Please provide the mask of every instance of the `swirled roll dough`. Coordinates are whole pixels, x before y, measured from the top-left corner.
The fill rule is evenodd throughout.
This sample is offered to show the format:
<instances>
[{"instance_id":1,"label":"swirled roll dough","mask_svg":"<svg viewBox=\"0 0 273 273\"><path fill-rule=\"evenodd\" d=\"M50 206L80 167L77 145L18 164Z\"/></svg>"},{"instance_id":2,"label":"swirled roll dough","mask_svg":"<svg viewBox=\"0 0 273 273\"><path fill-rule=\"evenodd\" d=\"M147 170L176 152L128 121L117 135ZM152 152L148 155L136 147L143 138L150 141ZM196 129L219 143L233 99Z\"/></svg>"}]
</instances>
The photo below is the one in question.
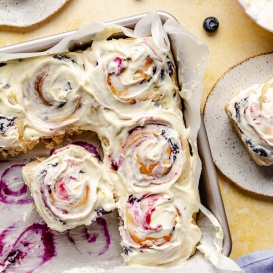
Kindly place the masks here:
<instances>
[{"instance_id":1,"label":"swirled roll dough","mask_svg":"<svg viewBox=\"0 0 273 273\"><path fill-rule=\"evenodd\" d=\"M268 166L273 164L273 79L261 84L256 84L239 92L230 102L225 108L226 112L230 118L243 143L251 157L258 165L263 165Z\"/></svg>"},{"instance_id":2,"label":"swirled roll dough","mask_svg":"<svg viewBox=\"0 0 273 273\"><path fill-rule=\"evenodd\" d=\"M63 54L44 56L7 62L0 67L0 88L3 98L0 103L0 115L6 123L10 120L9 129L0 134L0 150L3 155L9 154L13 155L32 148L42 140L48 141L52 139L57 143L61 142L64 135L80 131L91 130L95 131L99 134L110 125L112 116L117 120L127 119L142 112L151 110L155 107L179 111L180 101L176 79L175 65L171 54L162 53L155 45L152 38L147 38L137 39L123 39L107 41L96 41L92 43L92 51L74 52Z\"/></svg>"},{"instance_id":3,"label":"swirled roll dough","mask_svg":"<svg viewBox=\"0 0 273 273\"><path fill-rule=\"evenodd\" d=\"M122 214L123 221L120 230L123 239L121 245L123 249L123 256L126 263L132 265L141 264L151 266L156 266L172 262L178 259L187 259L195 250L196 243L200 240L201 234L199 229L192 221L192 215L193 211L190 205L182 200L176 200L173 195L163 194L150 194L148 193L139 198L132 195L129 196Z\"/></svg>"},{"instance_id":4,"label":"swirled roll dough","mask_svg":"<svg viewBox=\"0 0 273 273\"><path fill-rule=\"evenodd\" d=\"M49 158L41 160L37 160L26 165L22 171L23 177L31 192L37 209L50 228L61 232L75 227L82 224L88 225L103 213L112 211L115 207L112 191L112 186L106 180L104 175L105 171L103 166L94 154L90 153L83 148L75 145L70 145L55 151Z\"/></svg>"},{"instance_id":5,"label":"swirled roll dough","mask_svg":"<svg viewBox=\"0 0 273 273\"><path fill-rule=\"evenodd\" d=\"M92 107L91 97L86 93L83 87L85 81L84 72L84 62L80 53L72 53L64 55L57 55L33 59L32 65L22 82L23 94L23 107L26 114L26 120L25 122L26 130L25 134L28 134L29 129L33 134L33 130L38 131L40 136L45 136L63 133L70 129L78 129L83 122L88 108Z\"/></svg>"}]
</instances>

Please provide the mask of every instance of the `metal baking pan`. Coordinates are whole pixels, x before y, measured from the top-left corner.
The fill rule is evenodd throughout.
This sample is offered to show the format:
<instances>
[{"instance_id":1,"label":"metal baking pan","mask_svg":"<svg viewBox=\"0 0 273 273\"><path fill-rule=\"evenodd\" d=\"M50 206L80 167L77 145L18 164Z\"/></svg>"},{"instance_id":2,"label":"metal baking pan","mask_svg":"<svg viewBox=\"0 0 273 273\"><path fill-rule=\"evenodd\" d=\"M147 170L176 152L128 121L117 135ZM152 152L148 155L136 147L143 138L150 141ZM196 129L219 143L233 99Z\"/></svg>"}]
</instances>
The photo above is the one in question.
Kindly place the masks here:
<instances>
[{"instance_id":1,"label":"metal baking pan","mask_svg":"<svg viewBox=\"0 0 273 273\"><path fill-rule=\"evenodd\" d=\"M201 125L198 136L199 155L202 161L202 170L199 187L200 195L202 203L205 206L213 213L220 223L224 232L224 240L222 253L227 256L229 256L231 251L232 245L230 232L224 207L218 183L214 164L212 158L203 119L201 119ZM62 33L22 43L0 48L0 53L14 53L37 52L46 50L53 46L70 34L71 34L77 30ZM108 22L105 24L118 24L133 29L137 22L146 15L146 13L138 15L129 17L113 21ZM157 11L163 23L169 19L176 19L171 15L165 12Z\"/></svg>"}]
</instances>

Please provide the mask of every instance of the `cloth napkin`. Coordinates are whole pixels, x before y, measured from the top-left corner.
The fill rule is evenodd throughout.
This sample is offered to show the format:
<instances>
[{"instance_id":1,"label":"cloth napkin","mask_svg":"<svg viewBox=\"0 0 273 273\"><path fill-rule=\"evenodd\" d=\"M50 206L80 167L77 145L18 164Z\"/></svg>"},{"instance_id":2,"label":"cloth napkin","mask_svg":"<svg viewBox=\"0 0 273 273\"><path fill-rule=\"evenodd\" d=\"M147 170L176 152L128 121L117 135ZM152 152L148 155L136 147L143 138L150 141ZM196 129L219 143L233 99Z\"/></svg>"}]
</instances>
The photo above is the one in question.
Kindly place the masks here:
<instances>
[{"instance_id":1,"label":"cloth napkin","mask_svg":"<svg viewBox=\"0 0 273 273\"><path fill-rule=\"evenodd\" d=\"M242 269L245 273L273 273L273 250L263 250L246 255L239 258L235 261Z\"/></svg>"}]
</instances>

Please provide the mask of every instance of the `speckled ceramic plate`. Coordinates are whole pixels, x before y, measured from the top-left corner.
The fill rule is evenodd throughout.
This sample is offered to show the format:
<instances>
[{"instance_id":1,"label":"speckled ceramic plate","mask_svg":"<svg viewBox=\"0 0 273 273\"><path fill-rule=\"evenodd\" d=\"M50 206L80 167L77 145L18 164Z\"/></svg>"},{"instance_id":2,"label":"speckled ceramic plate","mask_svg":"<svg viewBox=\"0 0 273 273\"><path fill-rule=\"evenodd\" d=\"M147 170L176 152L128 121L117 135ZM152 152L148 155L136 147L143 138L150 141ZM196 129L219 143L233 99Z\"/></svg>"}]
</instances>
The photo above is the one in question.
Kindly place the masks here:
<instances>
[{"instance_id":1,"label":"speckled ceramic plate","mask_svg":"<svg viewBox=\"0 0 273 273\"><path fill-rule=\"evenodd\" d=\"M44 20L51 15L58 11L65 3L70 0L0 0L0 25L6 26L19 27L28 27L40 22Z\"/></svg>"},{"instance_id":2,"label":"speckled ceramic plate","mask_svg":"<svg viewBox=\"0 0 273 273\"><path fill-rule=\"evenodd\" d=\"M263 28L271 32L273 32L273 16L272 18L273 1L271 0L238 0L239 4L240 4L247 15L256 23Z\"/></svg>"},{"instance_id":3,"label":"speckled ceramic plate","mask_svg":"<svg viewBox=\"0 0 273 273\"><path fill-rule=\"evenodd\" d=\"M267 167L262 167L253 162L244 147L239 137L233 128L229 119L224 110L225 103L226 105L240 88L245 88L256 83L261 83L269 79L273 72L273 53L263 55L255 56L235 66L225 73L217 82L209 96L206 103L204 115L204 120L206 128L214 162L221 172L241 187L249 191L268 196L273 196L273 166Z\"/></svg>"}]
</instances>

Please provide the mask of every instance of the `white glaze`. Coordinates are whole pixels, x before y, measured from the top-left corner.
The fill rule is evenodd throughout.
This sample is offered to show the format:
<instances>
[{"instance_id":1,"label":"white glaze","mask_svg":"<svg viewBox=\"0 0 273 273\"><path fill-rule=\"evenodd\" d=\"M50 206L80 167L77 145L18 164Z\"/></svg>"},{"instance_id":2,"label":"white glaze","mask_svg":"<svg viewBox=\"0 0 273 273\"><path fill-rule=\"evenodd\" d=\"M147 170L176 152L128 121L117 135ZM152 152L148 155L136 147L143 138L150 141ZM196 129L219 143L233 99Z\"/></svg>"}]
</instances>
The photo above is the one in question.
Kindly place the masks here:
<instances>
[{"instance_id":1,"label":"white glaze","mask_svg":"<svg viewBox=\"0 0 273 273\"><path fill-rule=\"evenodd\" d=\"M116 129L119 130L120 124L120 119L129 119L142 112L153 109L154 106L166 108L172 111L181 112L178 108L179 100L178 90L172 78L175 70L171 57L157 50L150 37L137 40L117 40L93 42L92 51L86 51L82 53L71 53L52 56L45 56L9 62L6 66L0 68L2 80L0 90L3 95L4 99L0 101L1 113L7 117L17 117L22 119L23 132L20 140L15 146L14 132L6 132L2 135L6 139L5 143L0 143L2 150L15 149L17 153L31 147L42 139L62 135L68 132L76 132L81 129L86 130L93 130L97 132L115 121ZM113 94L111 88L106 81L111 78L113 89L124 90L119 94ZM120 60L125 59L120 63L114 60ZM121 74L116 75L113 71Z\"/></svg>"},{"instance_id":2,"label":"white glaze","mask_svg":"<svg viewBox=\"0 0 273 273\"><path fill-rule=\"evenodd\" d=\"M112 169L111 176L115 186L115 194L117 198L117 205L122 221L120 230L123 240L121 244L124 251L123 257L126 263L132 265L141 264L151 266L156 266L168 263L180 259L185 260L194 252L195 246L202 236L199 229L192 221L193 214L198 210L198 197L193 180L193 168L196 158L190 156L189 145L187 141L189 132L180 121L180 117L175 114L159 108L155 108L148 113L142 114L142 118L130 120L130 126L125 127L110 144L109 150L104 149L107 154L106 158L111 160L105 162ZM150 217L151 224L147 225L146 220ZM160 223L162 225L157 229L153 229ZM144 240L152 237L156 240ZM162 237L169 236L168 240Z\"/></svg>"}]
</instances>

